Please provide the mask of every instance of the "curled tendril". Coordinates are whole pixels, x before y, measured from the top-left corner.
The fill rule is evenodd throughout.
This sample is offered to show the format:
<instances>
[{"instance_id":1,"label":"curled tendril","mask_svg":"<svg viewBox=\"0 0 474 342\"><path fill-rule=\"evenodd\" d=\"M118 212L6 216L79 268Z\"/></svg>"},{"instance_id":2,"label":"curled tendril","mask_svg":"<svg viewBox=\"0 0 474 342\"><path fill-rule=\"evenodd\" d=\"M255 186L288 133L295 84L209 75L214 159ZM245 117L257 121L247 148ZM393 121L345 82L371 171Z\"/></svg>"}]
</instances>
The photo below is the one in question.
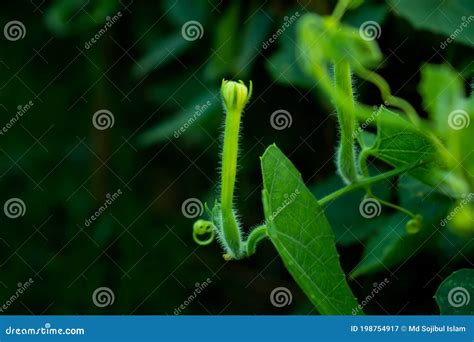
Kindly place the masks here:
<instances>
[{"instance_id":1,"label":"curled tendril","mask_svg":"<svg viewBox=\"0 0 474 342\"><path fill-rule=\"evenodd\" d=\"M203 246L208 245L213 242L213 241L215 237L214 227L211 221L199 220L194 223L193 228L193 240L199 245ZM209 238L205 239L200 238L205 235L209 235Z\"/></svg>"}]
</instances>

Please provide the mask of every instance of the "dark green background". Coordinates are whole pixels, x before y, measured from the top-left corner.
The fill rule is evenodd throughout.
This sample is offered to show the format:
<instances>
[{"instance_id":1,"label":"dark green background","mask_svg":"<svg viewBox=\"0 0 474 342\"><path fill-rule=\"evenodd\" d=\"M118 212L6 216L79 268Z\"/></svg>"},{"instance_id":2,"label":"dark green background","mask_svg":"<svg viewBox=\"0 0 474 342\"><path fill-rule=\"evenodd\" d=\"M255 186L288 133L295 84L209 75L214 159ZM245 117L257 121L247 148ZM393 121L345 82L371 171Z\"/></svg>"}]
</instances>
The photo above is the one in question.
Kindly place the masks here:
<instances>
[{"instance_id":1,"label":"dark green background","mask_svg":"<svg viewBox=\"0 0 474 342\"><path fill-rule=\"evenodd\" d=\"M217 193L220 142L223 117L218 91L222 77L254 81L254 95L244 115L237 203L245 228L262 222L260 156L268 145L275 142L297 166L311 187L334 175L333 155L338 136L333 108L295 63L295 24L265 50L261 44L281 27L285 17L309 11L330 14L334 1L117 1L21 1L2 2L0 6L0 27L14 19L26 25L26 38L12 42L0 37L0 126L7 124L19 106L33 100L34 105L0 140L0 202L16 197L25 201L26 215L13 220L0 214L0 305L16 291L17 283L33 278L34 284L7 310L6 314L170 314L193 293L195 284L210 278L213 283L182 312L186 314L298 314L317 313L286 271L270 242L265 242L254 257L240 262L224 262L218 244L198 248L191 238L193 220L182 216L181 205L189 197L211 202ZM469 79L472 69L472 50L468 43L457 42L440 52L439 45L447 36L414 26L397 12L393 2L367 1L364 6L348 14L344 20L356 26L369 19L381 23L382 33L379 42L386 59L380 71L399 95L407 98L420 109L420 98L416 91L421 64L449 62ZM358 298L365 298L374 284L389 276L391 284L364 309L371 314L438 314L433 296L442 279L458 268L473 266L468 258L455 253L446 241L458 239L445 231L446 238L436 234L413 256L401 265L368 274L349 283ZM343 266L347 273L359 262L365 243L343 237L352 222L339 222L350 204L342 202L328 214L336 232ZM172 134L193 113L195 106L210 101L212 107L177 140ZM113 289L116 302L107 308L96 308L91 299L93 291L102 285ZM84 221L104 202L106 195L120 189L123 193L92 226L84 227ZM282 309L271 306L269 293L278 286L290 288L294 302ZM92 124L92 115L99 109L111 110L115 119L114 127L100 132ZM189 20L198 20L204 29L202 38L190 43L181 37L181 26ZM271 113L283 108L292 114L292 127L278 132L270 124ZM88 50L84 46L103 26L107 15L113 16L119 10L124 16ZM357 82L357 100L370 104L381 103L376 88ZM357 207L360 197L354 196L351 206Z\"/></svg>"}]
</instances>

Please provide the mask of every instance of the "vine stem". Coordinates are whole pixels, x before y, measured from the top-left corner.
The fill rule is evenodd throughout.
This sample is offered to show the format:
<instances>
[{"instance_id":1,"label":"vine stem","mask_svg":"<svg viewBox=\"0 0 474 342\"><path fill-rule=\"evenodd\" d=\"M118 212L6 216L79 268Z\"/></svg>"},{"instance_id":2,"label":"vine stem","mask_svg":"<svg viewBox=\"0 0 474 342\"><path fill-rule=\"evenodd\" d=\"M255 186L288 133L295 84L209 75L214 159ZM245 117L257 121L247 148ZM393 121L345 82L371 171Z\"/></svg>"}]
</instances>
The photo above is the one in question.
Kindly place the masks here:
<instances>
[{"instance_id":1,"label":"vine stem","mask_svg":"<svg viewBox=\"0 0 474 342\"><path fill-rule=\"evenodd\" d=\"M339 22L342 17L347 9L350 3L350 0L339 0L332 14L332 18L337 22Z\"/></svg>"},{"instance_id":2,"label":"vine stem","mask_svg":"<svg viewBox=\"0 0 474 342\"><path fill-rule=\"evenodd\" d=\"M261 225L252 230L249 235L247 239L244 243L246 254L247 257L253 255L256 251L257 246L259 242L268 237L267 232L267 228L265 225Z\"/></svg>"},{"instance_id":3,"label":"vine stem","mask_svg":"<svg viewBox=\"0 0 474 342\"><path fill-rule=\"evenodd\" d=\"M233 110L226 113L225 131L224 136L225 136L223 150L222 169L221 198L222 220L224 239L234 257L239 258L241 251L241 233L233 211L233 197L236 178L238 151L238 142L241 117L241 111Z\"/></svg>"},{"instance_id":4,"label":"vine stem","mask_svg":"<svg viewBox=\"0 0 474 342\"><path fill-rule=\"evenodd\" d=\"M340 89L343 98L336 100L336 107L338 114L338 118L341 129L341 138L340 145L338 149L338 159L337 163L341 174L348 184L356 182L359 176L356 164L356 155L354 143L354 133L356 129L355 109L352 85L351 72L351 68L348 62L344 61L340 61L338 62L334 62L335 73L334 73L336 89ZM342 103L346 105L341 105Z\"/></svg>"},{"instance_id":5,"label":"vine stem","mask_svg":"<svg viewBox=\"0 0 474 342\"><path fill-rule=\"evenodd\" d=\"M416 111L412 105L407 101L401 98L392 95L390 87L386 80L378 74L376 72L370 71L362 67L355 69L356 74L363 79L375 85L380 91L382 97L387 103L400 109L408 116L413 123L419 125L420 121L419 117Z\"/></svg>"},{"instance_id":6,"label":"vine stem","mask_svg":"<svg viewBox=\"0 0 474 342\"><path fill-rule=\"evenodd\" d=\"M422 165L427 162L422 162L420 163L412 164L405 167L399 168L371 177L366 177L361 179L356 183L350 184L326 196L319 200L319 205L323 206L339 197L348 193L371 185L387 179L404 173L414 168Z\"/></svg>"}]
</instances>

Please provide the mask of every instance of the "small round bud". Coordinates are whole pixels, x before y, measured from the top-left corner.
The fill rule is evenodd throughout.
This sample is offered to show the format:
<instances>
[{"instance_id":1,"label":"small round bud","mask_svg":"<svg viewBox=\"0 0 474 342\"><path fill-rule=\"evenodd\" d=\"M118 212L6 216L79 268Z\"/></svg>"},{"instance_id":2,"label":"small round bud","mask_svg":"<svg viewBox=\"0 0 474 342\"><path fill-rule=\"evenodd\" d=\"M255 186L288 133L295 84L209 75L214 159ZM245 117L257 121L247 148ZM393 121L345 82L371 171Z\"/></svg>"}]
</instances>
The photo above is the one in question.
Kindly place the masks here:
<instances>
[{"instance_id":1,"label":"small round bud","mask_svg":"<svg viewBox=\"0 0 474 342\"><path fill-rule=\"evenodd\" d=\"M214 239L215 235L212 222L199 219L201 220L196 221L193 226L193 238L196 243L200 245L207 245L211 243ZM209 238L204 240L201 236L208 234L209 234Z\"/></svg>"},{"instance_id":2,"label":"small round bud","mask_svg":"<svg viewBox=\"0 0 474 342\"><path fill-rule=\"evenodd\" d=\"M240 113L244 108L251 96L252 92L252 83L250 80L249 88L241 81L237 82L233 81L229 81L223 80L221 87L221 93L225 108L227 112L232 112L236 111Z\"/></svg>"},{"instance_id":3,"label":"small round bud","mask_svg":"<svg viewBox=\"0 0 474 342\"><path fill-rule=\"evenodd\" d=\"M408 234L417 234L421 229L423 224L422 222L423 220L421 215L416 215L416 216L407 222L405 226L405 229Z\"/></svg>"}]
</instances>

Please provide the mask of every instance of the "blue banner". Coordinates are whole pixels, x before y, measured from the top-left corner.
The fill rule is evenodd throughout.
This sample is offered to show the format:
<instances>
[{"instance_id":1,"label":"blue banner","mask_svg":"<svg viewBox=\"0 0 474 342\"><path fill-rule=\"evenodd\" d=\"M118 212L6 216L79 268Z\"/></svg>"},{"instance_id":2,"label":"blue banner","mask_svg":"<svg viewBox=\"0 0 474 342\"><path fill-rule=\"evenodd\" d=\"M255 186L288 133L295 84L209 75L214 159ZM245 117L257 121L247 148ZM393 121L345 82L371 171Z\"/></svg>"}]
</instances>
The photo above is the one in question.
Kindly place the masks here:
<instances>
[{"instance_id":1,"label":"blue banner","mask_svg":"<svg viewBox=\"0 0 474 342\"><path fill-rule=\"evenodd\" d=\"M474 338L474 318L466 316L0 316L0 341L111 341L179 341L206 342L219 341L234 342L269 341L273 342L286 341L292 342L377 341L427 341L472 342Z\"/></svg>"}]
</instances>

